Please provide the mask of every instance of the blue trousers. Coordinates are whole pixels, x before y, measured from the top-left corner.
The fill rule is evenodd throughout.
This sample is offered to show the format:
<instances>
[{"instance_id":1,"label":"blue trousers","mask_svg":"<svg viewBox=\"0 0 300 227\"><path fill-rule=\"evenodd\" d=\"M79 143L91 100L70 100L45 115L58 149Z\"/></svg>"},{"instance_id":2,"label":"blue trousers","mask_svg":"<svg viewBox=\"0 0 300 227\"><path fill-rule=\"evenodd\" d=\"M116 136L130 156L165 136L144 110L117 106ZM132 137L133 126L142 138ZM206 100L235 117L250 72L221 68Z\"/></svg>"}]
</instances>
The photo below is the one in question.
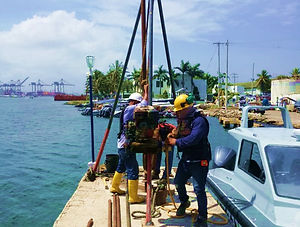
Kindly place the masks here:
<instances>
[{"instance_id":1,"label":"blue trousers","mask_svg":"<svg viewBox=\"0 0 300 227\"><path fill-rule=\"evenodd\" d=\"M207 217L207 199L205 189L206 180L208 172L208 166L206 167L200 165L200 162L194 163L189 163L185 161L181 160L180 160L174 181L181 203L182 203L186 202L189 198L187 194L185 184L186 184L188 179L192 176L193 178L193 183L194 191L197 197L198 209L199 216L200 216L206 219Z\"/></svg>"},{"instance_id":2,"label":"blue trousers","mask_svg":"<svg viewBox=\"0 0 300 227\"><path fill-rule=\"evenodd\" d=\"M118 148L119 160L118 165L116 171L119 173L124 173L126 170L128 180L137 180L139 175L138 176L139 172L138 163L136 159L136 153L127 151L126 150L125 148L120 148L119 150Z\"/></svg>"},{"instance_id":3,"label":"blue trousers","mask_svg":"<svg viewBox=\"0 0 300 227\"><path fill-rule=\"evenodd\" d=\"M174 148L174 146L173 146L171 151L168 152L168 161L169 175L171 172L173 162ZM156 173L160 173L160 169L161 163L162 153L164 152L158 152L157 154L157 158L156 162L155 171ZM164 171L162 178L165 179L166 179L167 174L166 169L166 167ZM165 167L167 166L167 161L165 158Z\"/></svg>"}]
</instances>

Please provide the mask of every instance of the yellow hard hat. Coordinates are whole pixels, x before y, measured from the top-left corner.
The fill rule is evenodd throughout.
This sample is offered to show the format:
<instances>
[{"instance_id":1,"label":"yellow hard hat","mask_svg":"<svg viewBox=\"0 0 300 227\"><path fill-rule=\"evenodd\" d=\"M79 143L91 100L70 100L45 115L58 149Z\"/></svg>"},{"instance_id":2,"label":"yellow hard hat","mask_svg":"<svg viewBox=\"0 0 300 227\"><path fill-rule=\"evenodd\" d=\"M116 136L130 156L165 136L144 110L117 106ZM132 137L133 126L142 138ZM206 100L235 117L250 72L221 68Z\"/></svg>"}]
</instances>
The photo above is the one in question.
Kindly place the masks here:
<instances>
[{"instance_id":1,"label":"yellow hard hat","mask_svg":"<svg viewBox=\"0 0 300 227\"><path fill-rule=\"evenodd\" d=\"M182 94L180 95L175 99L174 104L174 111L176 112L187 108L193 105L193 100L188 98L189 96L185 94Z\"/></svg>"}]
</instances>

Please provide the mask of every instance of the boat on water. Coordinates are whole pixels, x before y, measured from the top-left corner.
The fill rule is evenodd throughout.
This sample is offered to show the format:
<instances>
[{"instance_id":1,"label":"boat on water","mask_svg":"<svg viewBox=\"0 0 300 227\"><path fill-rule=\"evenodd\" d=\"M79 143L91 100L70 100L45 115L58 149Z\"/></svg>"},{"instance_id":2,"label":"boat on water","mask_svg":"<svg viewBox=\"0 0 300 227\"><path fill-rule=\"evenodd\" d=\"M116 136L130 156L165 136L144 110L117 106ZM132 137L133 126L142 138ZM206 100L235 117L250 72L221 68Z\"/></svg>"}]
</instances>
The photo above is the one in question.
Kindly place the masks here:
<instances>
[{"instance_id":1,"label":"boat on water","mask_svg":"<svg viewBox=\"0 0 300 227\"><path fill-rule=\"evenodd\" d=\"M275 107L247 106L243 108L241 127L236 128L228 131L239 143L239 147L237 151L227 147L220 146L215 149L213 160L213 166L208 175L207 182L210 189L226 211L235 222L243 226L299 226L300 220L300 130L293 128L288 111L282 107L277 107L281 112L284 125L281 127L269 127L253 128L251 123L248 119L248 113L254 109L268 110Z\"/></svg>"},{"instance_id":2,"label":"boat on water","mask_svg":"<svg viewBox=\"0 0 300 227\"><path fill-rule=\"evenodd\" d=\"M81 96L75 95L59 94L58 94L54 96L54 101L71 101L86 100L86 95L79 95Z\"/></svg>"}]
</instances>

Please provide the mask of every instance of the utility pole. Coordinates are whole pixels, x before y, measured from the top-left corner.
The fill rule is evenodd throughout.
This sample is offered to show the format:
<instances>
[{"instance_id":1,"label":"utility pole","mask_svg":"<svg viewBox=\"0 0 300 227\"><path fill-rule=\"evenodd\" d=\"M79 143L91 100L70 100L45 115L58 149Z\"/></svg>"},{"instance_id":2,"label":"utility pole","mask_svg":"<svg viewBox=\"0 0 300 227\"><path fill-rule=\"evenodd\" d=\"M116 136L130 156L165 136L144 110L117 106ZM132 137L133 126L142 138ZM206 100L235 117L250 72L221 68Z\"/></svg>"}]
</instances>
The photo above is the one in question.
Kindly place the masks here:
<instances>
[{"instance_id":1,"label":"utility pole","mask_svg":"<svg viewBox=\"0 0 300 227\"><path fill-rule=\"evenodd\" d=\"M255 63L253 63L252 72L252 84L251 82L252 89L252 93L251 93L253 97L253 93L254 85L253 87L254 77L254 67Z\"/></svg>"},{"instance_id":2,"label":"utility pole","mask_svg":"<svg viewBox=\"0 0 300 227\"><path fill-rule=\"evenodd\" d=\"M218 105L220 108L220 45L225 43L217 42L212 44L216 44L218 47L218 97L217 95L218 99Z\"/></svg>"},{"instance_id":3,"label":"utility pole","mask_svg":"<svg viewBox=\"0 0 300 227\"><path fill-rule=\"evenodd\" d=\"M234 85L234 92L235 94L235 90L236 84L235 86L236 80L236 78L238 78L237 74L238 75L237 73L233 73L231 74L233 78L234 83L233 81Z\"/></svg>"},{"instance_id":4,"label":"utility pole","mask_svg":"<svg viewBox=\"0 0 300 227\"><path fill-rule=\"evenodd\" d=\"M227 49L227 53L226 68L226 74L225 89L225 109L227 112L228 98L228 61L229 61L228 57L228 53L229 43L227 39L226 45Z\"/></svg>"}]
</instances>

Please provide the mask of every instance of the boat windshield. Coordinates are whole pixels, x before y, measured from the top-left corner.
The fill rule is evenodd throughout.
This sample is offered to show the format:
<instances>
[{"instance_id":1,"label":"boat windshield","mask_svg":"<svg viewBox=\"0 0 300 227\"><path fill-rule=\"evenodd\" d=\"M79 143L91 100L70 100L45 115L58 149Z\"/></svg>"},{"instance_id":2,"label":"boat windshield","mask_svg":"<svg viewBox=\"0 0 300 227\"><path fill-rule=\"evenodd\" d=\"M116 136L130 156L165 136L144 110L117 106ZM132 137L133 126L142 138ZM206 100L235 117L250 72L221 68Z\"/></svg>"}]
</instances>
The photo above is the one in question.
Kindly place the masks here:
<instances>
[{"instance_id":1,"label":"boat windshield","mask_svg":"<svg viewBox=\"0 0 300 227\"><path fill-rule=\"evenodd\" d=\"M283 146L267 145L265 149L269 164L275 190L277 195L279 196L291 198L300 199L300 146Z\"/></svg>"}]
</instances>

